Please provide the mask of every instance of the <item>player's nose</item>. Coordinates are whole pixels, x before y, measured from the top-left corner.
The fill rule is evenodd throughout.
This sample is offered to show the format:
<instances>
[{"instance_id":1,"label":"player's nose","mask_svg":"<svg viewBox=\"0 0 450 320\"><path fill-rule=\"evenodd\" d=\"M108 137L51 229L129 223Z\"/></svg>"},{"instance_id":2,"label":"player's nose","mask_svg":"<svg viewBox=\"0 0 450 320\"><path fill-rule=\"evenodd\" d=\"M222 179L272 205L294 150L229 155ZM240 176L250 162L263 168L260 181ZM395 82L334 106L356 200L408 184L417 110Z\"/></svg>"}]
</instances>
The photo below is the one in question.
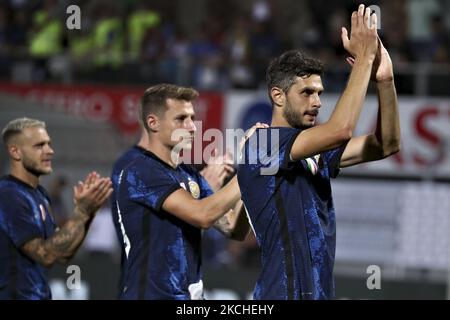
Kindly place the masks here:
<instances>
[{"instance_id":1,"label":"player's nose","mask_svg":"<svg viewBox=\"0 0 450 320\"><path fill-rule=\"evenodd\" d=\"M313 107L316 108L321 108L321 101L319 96L317 94L313 101Z\"/></svg>"},{"instance_id":2,"label":"player's nose","mask_svg":"<svg viewBox=\"0 0 450 320\"><path fill-rule=\"evenodd\" d=\"M49 144L48 146L47 144L46 153L52 155L54 154L54 151Z\"/></svg>"},{"instance_id":3,"label":"player's nose","mask_svg":"<svg viewBox=\"0 0 450 320\"><path fill-rule=\"evenodd\" d=\"M187 125L187 130L192 133L193 133L197 131L197 128L194 121L193 120L189 120L189 121Z\"/></svg>"}]
</instances>

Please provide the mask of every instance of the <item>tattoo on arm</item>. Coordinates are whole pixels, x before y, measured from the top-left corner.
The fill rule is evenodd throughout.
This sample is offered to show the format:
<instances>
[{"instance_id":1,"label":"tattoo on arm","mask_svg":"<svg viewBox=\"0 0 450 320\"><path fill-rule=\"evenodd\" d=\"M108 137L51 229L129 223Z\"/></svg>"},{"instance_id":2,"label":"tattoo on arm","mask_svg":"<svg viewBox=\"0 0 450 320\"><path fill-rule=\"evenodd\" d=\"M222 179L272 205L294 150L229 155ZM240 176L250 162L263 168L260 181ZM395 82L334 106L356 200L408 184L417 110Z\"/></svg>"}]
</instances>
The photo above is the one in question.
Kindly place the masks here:
<instances>
[{"instance_id":1,"label":"tattoo on arm","mask_svg":"<svg viewBox=\"0 0 450 320\"><path fill-rule=\"evenodd\" d=\"M22 246L22 251L35 261L46 266L50 266L57 261L59 262L63 262L69 259L73 256L80 245L86 234L87 226L88 222L90 219L76 212L73 217L67 221L65 225L62 228L55 232L53 236L46 240L39 238L33 239Z\"/></svg>"}]
</instances>

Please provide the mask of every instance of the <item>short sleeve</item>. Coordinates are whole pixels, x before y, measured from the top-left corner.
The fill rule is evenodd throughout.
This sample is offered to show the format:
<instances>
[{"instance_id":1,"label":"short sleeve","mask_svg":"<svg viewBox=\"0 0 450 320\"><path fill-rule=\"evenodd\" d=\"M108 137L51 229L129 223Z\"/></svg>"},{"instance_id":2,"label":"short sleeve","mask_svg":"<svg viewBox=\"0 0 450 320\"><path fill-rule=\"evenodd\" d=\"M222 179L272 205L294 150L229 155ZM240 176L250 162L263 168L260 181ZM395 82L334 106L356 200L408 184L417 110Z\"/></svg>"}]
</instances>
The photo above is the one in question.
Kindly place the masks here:
<instances>
[{"instance_id":1,"label":"short sleeve","mask_svg":"<svg viewBox=\"0 0 450 320\"><path fill-rule=\"evenodd\" d=\"M290 160L290 153L293 143L300 132L301 131L293 128L271 128L267 129L258 129L248 140L245 145L244 154L243 158L240 161L240 165L244 165L251 170L259 170L261 175L273 175L277 174L279 170L289 170L293 168L292 163Z\"/></svg>"},{"instance_id":2,"label":"short sleeve","mask_svg":"<svg viewBox=\"0 0 450 320\"><path fill-rule=\"evenodd\" d=\"M333 178L337 177L340 171L340 161L343 153L347 145L347 143L337 148L322 153L323 158L326 163L327 164L329 177Z\"/></svg>"},{"instance_id":3,"label":"short sleeve","mask_svg":"<svg viewBox=\"0 0 450 320\"><path fill-rule=\"evenodd\" d=\"M18 192L14 190L5 190L0 193L0 226L12 241L17 248L22 247L27 242L35 238L42 237L41 232L39 227L36 223L36 218L35 220L33 209L28 200Z\"/></svg>"},{"instance_id":4,"label":"short sleeve","mask_svg":"<svg viewBox=\"0 0 450 320\"><path fill-rule=\"evenodd\" d=\"M120 186L120 188L125 187L127 188L128 197L133 201L146 205L157 211L160 211L163 204L168 196L181 187L180 184L173 174L171 174L169 170L159 165L151 166L145 166L146 163L140 167L133 165L127 168L124 172L124 177L121 179L126 179L124 186Z\"/></svg>"},{"instance_id":5,"label":"short sleeve","mask_svg":"<svg viewBox=\"0 0 450 320\"><path fill-rule=\"evenodd\" d=\"M199 173L197 173L197 178L200 188L200 198L202 199L207 197L213 194L214 192L205 178Z\"/></svg>"}]
</instances>

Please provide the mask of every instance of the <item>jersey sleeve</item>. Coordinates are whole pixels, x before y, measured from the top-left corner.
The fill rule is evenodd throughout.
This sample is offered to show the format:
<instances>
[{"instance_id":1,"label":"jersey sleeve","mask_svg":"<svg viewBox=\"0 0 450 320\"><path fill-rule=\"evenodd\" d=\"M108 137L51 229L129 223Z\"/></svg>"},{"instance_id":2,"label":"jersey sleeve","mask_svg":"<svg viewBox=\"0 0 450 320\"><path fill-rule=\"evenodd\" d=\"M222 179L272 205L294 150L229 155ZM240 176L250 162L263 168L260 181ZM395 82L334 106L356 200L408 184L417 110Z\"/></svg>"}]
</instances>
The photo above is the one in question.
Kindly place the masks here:
<instances>
[{"instance_id":1,"label":"jersey sleeve","mask_svg":"<svg viewBox=\"0 0 450 320\"><path fill-rule=\"evenodd\" d=\"M205 178L199 173L197 173L197 178L200 188L200 198L202 199L207 197L213 194L214 192Z\"/></svg>"},{"instance_id":2,"label":"jersey sleeve","mask_svg":"<svg viewBox=\"0 0 450 320\"><path fill-rule=\"evenodd\" d=\"M293 144L300 131L292 128L271 128L269 129L258 129L248 140L245 145L242 159L240 159L240 168L245 167L251 171L258 170L261 175L273 175L277 174L279 170L291 170L293 167L290 160L290 152Z\"/></svg>"},{"instance_id":3,"label":"jersey sleeve","mask_svg":"<svg viewBox=\"0 0 450 320\"><path fill-rule=\"evenodd\" d=\"M337 148L322 153L323 158L327 166L328 170L329 177L333 178L337 177L340 171L340 161L343 153L347 145L347 143Z\"/></svg>"},{"instance_id":4,"label":"jersey sleeve","mask_svg":"<svg viewBox=\"0 0 450 320\"><path fill-rule=\"evenodd\" d=\"M290 156L291 150L294 143L297 137L301 131L294 129L284 129L280 131L280 147L279 149L281 161L280 164L280 168L284 170L289 170L293 168L292 163L293 163Z\"/></svg>"},{"instance_id":5,"label":"jersey sleeve","mask_svg":"<svg viewBox=\"0 0 450 320\"><path fill-rule=\"evenodd\" d=\"M15 190L5 190L0 193L0 226L17 248L21 247L27 242L35 238L42 237L41 232L39 227L36 223L37 219L34 215L39 213L34 212L32 207L25 197Z\"/></svg>"},{"instance_id":6,"label":"jersey sleeve","mask_svg":"<svg viewBox=\"0 0 450 320\"><path fill-rule=\"evenodd\" d=\"M199 186L200 190L200 197L198 198L202 199L211 195L214 193L207 180L201 175L199 171L195 166L191 165L185 165L184 163L184 167L189 174L190 175L195 178L196 181Z\"/></svg>"},{"instance_id":7,"label":"jersey sleeve","mask_svg":"<svg viewBox=\"0 0 450 320\"><path fill-rule=\"evenodd\" d=\"M120 183L124 185L119 187L126 187L129 199L136 202L150 207L159 212L166 198L175 191L182 187L175 177L171 174L169 170L160 166L145 167L145 166L140 167L140 168L135 165L128 168L124 171L124 179L127 180Z\"/></svg>"}]
</instances>

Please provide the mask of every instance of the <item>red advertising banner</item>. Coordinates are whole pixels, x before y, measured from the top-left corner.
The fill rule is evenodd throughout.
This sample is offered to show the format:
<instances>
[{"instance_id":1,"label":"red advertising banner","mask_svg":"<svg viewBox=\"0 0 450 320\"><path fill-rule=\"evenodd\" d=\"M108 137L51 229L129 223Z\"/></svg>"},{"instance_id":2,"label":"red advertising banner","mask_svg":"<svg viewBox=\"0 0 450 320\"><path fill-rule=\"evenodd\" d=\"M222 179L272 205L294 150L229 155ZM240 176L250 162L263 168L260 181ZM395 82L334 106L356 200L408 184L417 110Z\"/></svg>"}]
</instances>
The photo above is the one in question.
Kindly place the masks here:
<instances>
[{"instance_id":1,"label":"red advertising banner","mask_svg":"<svg viewBox=\"0 0 450 320\"><path fill-rule=\"evenodd\" d=\"M38 84L22 84L0 83L0 92L19 96L23 97L29 101L37 103L56 111L65 112L74 116L85 118L92 121L98 121L103 122L108 121L112 123L124 134L134 134L139 130L138 119L138 107L140 99L146 88L137 86L132 87L97 85L71 85L49 84L42 85ZM201 93L200 97L195 101L196 121L202 121L203 130L211 128L221 128L222 123L223 103L223 98L221 94L211 93Z\"/></svg>"}]
</instances>

